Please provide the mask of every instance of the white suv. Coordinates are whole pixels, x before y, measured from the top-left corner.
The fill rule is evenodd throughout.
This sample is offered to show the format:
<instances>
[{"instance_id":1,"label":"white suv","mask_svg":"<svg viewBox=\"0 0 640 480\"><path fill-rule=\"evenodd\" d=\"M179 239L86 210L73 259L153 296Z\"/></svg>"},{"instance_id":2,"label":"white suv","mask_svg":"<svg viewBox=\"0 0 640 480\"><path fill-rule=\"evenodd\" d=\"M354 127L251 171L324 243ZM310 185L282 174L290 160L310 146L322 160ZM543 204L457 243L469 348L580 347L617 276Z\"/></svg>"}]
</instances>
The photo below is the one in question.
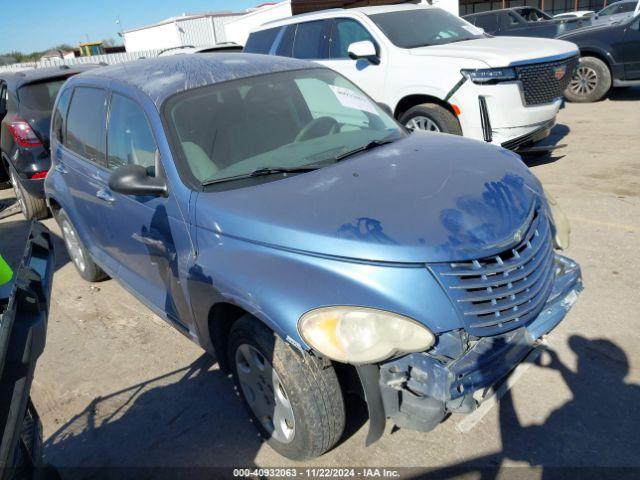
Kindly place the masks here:
<instances>
[{"instance_id":1,"label":"white suv","mask_svg":"<svg viewBox=\"0 0 640 480\"><path fill-rule=\"evenodd\" d=\"M515 150L527 148L548 135L562 102L562 95L578 62L578 48L571 42L537 38L505 37L493 38L464 20L441 9L419 5L391 5L393 6L335 9L297 16L269 23L250 34L244 52L287 56L317 61L337 71L356 83L377 101L391 108L396 118L409 129L420 129L458 134L483 140Z\"/></svg>"}]
</instances>

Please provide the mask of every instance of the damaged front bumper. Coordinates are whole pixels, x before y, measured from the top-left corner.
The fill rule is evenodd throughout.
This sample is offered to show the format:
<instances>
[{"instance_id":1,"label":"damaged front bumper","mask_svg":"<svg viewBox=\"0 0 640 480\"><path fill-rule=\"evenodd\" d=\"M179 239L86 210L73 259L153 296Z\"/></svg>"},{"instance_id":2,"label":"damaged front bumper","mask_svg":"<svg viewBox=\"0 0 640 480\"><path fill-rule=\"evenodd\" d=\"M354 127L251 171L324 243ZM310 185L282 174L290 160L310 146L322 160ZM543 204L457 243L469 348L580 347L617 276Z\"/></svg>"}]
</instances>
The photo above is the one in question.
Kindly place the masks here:
<instances>
[{"instance_id":1,"label":"damaged front bumper","mask_svg":"<svg viewBox=\"0 0 640 480\"><path fill-rule=\"evenodd\" d=\"M545 335L561 322L583 288L579 265L567 258L556 255L556 275L551 293L542 310L534 320L527 325L503 334L488 337L468 338L463 352L455 358L448 358L425 352L411 354L376 366L370 365L357 367L369 407L371 425L367 443L377 440L384 430L384 424L389 417L397 426L422 431L430 431L450 412L466 413L475 409L478 404L475 393L490 388L503 378L525 359Z\"/></svg>"}]
</instances>

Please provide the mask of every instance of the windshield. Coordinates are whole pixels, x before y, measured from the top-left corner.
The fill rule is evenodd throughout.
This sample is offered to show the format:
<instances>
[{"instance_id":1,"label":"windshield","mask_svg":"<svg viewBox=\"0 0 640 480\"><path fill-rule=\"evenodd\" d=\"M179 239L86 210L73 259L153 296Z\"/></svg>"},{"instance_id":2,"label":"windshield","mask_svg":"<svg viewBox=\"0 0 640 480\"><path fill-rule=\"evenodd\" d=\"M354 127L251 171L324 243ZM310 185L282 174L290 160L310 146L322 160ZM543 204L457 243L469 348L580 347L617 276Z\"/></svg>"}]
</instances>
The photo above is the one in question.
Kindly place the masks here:
<instances>
[{"instance_id":1,"label":"windshield","mask_svg":"<svg viewBox=\"0 0 640 480\"><path fill-rule=\"evenodd\" d=\"M24 86L19 89L18 94L21 105L27 109L31 110L48 111L52 110L58 92L66 80L66 78L49 81L29 84Z\"/></svg>"},{"instance_id":2,"label":"windshield","mask_svg":"<svg viewBox=\"0 0 640 480\"><path fill-rule=\"evenodd\" d=\"M615 14L626 13L632 12L635 10L636 4L635 2L617 2L606 7L599 12L598 11L598 16L607 16Z\"/></svg>"},{"instance_id":3,"label":"windshield","mask_svg":"<svg viewBox=\"0 0 640 480\"><path fill-rule=\"evenodd\" d=\"M439 45L481 38L485 37L482 31L460 18L440 9L432 8L421 8L370 15L370 17L384 33L394 45L403 48L411 48L434 45Z\"/></svg>"},{"instance_id":4,"label":"windshield","mask_svg":"<svg viewBox=\"0 0 640 480\"><path fill-rule=\"evenodd\" d=\"M198 184L250 174L261 169L294 169L308 165L325 166L335 162L337 157L376 141L397 139L405 134L395 121L355 86L339 74L327 69L311 69L250 77L184 92L170 98L162 109L177 153Z\"/></svg>"}]
</instances>

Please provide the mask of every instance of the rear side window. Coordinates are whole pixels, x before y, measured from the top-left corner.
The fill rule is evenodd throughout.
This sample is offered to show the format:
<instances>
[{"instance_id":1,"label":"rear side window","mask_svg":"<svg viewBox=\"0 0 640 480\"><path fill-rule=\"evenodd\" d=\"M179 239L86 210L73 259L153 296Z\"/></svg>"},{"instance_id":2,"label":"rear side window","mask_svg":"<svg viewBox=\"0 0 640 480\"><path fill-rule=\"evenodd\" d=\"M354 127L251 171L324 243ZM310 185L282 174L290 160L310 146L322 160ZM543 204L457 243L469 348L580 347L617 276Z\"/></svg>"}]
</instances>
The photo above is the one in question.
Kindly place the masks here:
<instances>
[{"instance_id":1,"label":"rear side window","mask_svg":"<svg viewBox=\"0 0 640 480\"><path fill-rule=\"evenodd\" d=\"M58 92L66 80L65 78L52 81L29 84L18 89L18 96L21 106L29 110L46 111L52 111Z\"/></svg>"},{"instance_id":2,"label":"rear side window","mask_svg":"<svg viewBox=\"0 0 640 480\"><path fill-rule=\"evenodd\" d=\"M104 150L104 138L106 106L106 94L104 90L98 88L84 87L76 87L72 97L67 120L67 136L65 144L70 150L95 163L104 164L105 155Z\"/></svg>"},{"instance_id":3,"label":"rear side window","mask_svg":"<svg viewBox=\"0 0 640 480\"><path fill-rule=\"evenodd\" d=\"M281 27L274 28L251 33L244 48L244 52L249 53L264 54L268 54L281 28Z\"/></svg>"},{"instance_id":4,"label":"rear side window","mask_svg":"<svg viewBox=\"0 0 640 480\"><path fill-rule=\"evenodd\" d=\"M375 43L373 38L366 28L356 21L351 19L335 19L331 41L331 58L349 58L348 53L349 46L353 43L367 40Z\"/></svg>"},{"instance_id":5,"label":"rear side window","mask_svg":"<svg viewBox=\"0 0 640 480\"><path fill-rule=\"evenodd\" d=\"M491 14L489 15L480 15L474 18L473 24L478 27L482 28L488 32L495 32L498 28L498 14Z\"/></svg>"},{"instance_id":6,"label":"rear side window","mask_svg":"<svg viewBox=\"0 0 640 480\"><path fill-rule=\"evenodd\" d=\"M64 144L65 132L65 122L71 94L71 89L66 89L61 94L54 113L52 123L52 129L53 135L59 142Z\"/></svg>"},{"instance_id":7,"label":"rear side window","mask_svg":"<svg viewBox=\"0 0 640 480\"><path fill-rule=\"evenodd\" d=\"M107 168L114 170L121 166L130 164L141 165L151 171L148 167L154 167L156 145L146 115L136 102L126 97L113 93L111 104L107 137L107 149L108 153Z\"/></svg>"},{"instance_id":8,"label":"rear side window","mask_svg":"<svg viewBox=\"0 0 640 480\"><path fill-rule=\"evenodd\" d=\"M325 33L325 21L312 21L298 24L295 36L293 51L293 57L301 59L317 59L326 58L325 48L328 43L328 39Z\"/></svg>"}]
</instances>

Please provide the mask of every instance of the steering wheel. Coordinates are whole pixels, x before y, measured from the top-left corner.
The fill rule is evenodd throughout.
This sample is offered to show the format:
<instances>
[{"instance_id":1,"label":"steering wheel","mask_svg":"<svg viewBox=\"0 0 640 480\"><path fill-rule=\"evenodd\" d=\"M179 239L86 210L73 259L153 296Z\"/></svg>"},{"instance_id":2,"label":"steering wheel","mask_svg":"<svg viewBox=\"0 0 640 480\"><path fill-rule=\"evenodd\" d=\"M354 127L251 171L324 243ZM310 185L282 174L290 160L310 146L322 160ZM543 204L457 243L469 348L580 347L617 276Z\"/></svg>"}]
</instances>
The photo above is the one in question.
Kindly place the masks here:
<instances>
[{"instance_id":1,"label":"steering wheel","mask_svg":"<svg viewBox=\"0 0 640 480\"><path fill-rule=\"evenodd\" d=\"M293 142L298 142L327 135L332 133L336 133L340 127L340 123L332 117L324 116L312 120L298 133Z\"/></svg>"}]
</instances>

